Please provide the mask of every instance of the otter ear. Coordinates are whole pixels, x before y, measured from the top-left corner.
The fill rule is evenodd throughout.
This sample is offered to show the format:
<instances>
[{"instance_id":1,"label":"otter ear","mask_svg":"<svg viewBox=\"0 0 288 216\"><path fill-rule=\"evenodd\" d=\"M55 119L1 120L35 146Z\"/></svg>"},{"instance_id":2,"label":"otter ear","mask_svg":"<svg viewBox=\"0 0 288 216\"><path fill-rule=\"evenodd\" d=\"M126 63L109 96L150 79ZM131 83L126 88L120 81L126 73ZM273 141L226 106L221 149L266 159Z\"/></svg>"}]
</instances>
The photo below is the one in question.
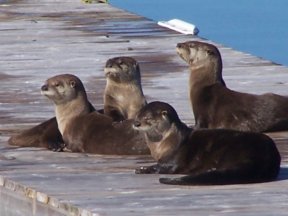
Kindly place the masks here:
<instances>
[{"instance_id":1,"label":"otter ear","mask_svg":"<svg viewBox=\"0 0 288 216\"><path fill-rule=\"evenodd\" d=\"M76 82L73 80L70 81L70 86L71 88L75 88L76 86Z\"/></svg>"},{"instance_id":2,"label":"otter ear","mask_svg":"<svg viewBox=\"0 0 288 216\"><path fill-rule=\"evenodd\" d=\"M134 65L134 69L137 71L140 71L140 68L138 62Z\"/></svg>"}]
</instances>

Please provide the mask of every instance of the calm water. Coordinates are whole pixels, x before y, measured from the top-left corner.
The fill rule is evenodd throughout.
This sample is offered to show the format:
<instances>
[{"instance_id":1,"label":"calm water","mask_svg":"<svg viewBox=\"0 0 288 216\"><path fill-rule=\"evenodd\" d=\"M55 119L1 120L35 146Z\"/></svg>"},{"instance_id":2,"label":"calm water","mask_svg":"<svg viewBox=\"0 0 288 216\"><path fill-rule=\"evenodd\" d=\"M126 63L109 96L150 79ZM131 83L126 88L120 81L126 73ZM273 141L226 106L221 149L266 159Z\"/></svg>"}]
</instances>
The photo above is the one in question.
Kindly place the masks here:
<instances>
[{"instance_id":1,"label":"calm water","mask_svg":"<svg viewBox=\"0 0 288 216\"><path fill-rule=\"evenodd\" d=\"M156 21L178 18L194 24L200 29L199 36L206 38L233 48L239 50L250 53L254 55L268 59L280 64L288 65L288 0L241 0L239 1L227 0L157 0L153 1L149 0L110 0L111 4L118 7L152 19Z\"/></svg>"}]
</instances>

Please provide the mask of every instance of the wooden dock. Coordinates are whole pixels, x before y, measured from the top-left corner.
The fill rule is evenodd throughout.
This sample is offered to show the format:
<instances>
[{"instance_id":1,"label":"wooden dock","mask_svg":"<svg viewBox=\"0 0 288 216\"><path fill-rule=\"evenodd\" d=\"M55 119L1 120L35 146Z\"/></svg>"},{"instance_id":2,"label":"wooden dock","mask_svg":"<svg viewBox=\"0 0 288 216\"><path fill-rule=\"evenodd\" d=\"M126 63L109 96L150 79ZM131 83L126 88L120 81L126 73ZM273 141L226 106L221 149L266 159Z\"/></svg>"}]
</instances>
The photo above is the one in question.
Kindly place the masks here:
<instances>
[{"instance_id":1,"label":"wooden dock","mask_svg":"<svg viewBox=\"0 0 288 216\"><path fill-rule=\"evenodd\" d=\"M103 105L102 96L105 84L103 68L107 58L119 56L131 56L138 60L141 68L143 88L148 101L159 100L172 104L178 112L182 120L189 124L193 124L194 120L188 97L188 68L175 52L176 43L193 39L205 40L197 37L186 36L158 26L155 22L105 4L84 4L79 0L0 0L0 124L0 216L21 215L77 215L81 216L112 215L203 215L279 216L288 214L288 132L274 133L269 134L276 141L282 156L281 172L278 181L260 184L196 187L181 187L158 184L158 178L166 175L135 175L134 168L154 161L148 156L143 157L133 156L128 157L81 154L63 152L58 153L36 148L17 148L8 146L7 139L12 134L48 119L54 115L52 103L40 95L40 87L49 76L64 73L73 73L81 78L88 92L88 97L98 109ZM228 87L242 92L257 93L272 92L288 96L288 68L217 44L222 54L224 63L224 78Z\"/></svg>"}]
</instances>

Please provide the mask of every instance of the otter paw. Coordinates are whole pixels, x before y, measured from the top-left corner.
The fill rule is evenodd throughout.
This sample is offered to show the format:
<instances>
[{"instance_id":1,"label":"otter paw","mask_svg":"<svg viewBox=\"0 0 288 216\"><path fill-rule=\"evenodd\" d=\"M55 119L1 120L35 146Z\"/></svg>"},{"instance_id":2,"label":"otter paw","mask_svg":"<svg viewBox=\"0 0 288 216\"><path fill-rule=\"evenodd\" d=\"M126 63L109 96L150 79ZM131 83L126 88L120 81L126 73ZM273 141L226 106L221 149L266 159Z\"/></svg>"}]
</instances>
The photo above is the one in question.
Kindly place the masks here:
<instances>
[{"instance_id":1,"label":"otter paw","mask_svg":"<svg viewBox=\"0 0 288 216\"><path fill-rule=\"evenodd\" d=\"M148 168L150 167L145 167L143 166L135 169L135 174L146 174L150 173Z\"/></svg>"},{"instance_id":2,"label":"otter paw","mask_svg":"<svg viewBox=\"0 0 288 216\"><path fill-rule=\"evenodd\" d=\"M64 143L49 143L48 149L53 151L56 152L63 152L63 149L66 147Z\"/></svg>"}]
</instances>

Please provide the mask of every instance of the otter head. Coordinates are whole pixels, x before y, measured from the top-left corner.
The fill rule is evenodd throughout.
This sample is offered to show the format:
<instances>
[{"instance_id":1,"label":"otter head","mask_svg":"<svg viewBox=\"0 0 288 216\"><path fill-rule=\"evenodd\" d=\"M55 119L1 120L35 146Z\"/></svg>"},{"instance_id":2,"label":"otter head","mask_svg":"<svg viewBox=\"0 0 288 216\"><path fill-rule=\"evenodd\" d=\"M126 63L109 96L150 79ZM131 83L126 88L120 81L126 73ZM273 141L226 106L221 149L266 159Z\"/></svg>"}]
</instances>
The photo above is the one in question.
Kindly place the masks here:
<instances>
[{"instance_id":1,"label":"otter head","mask_svg":"<svg viewBox=\"0 0 288 216\"><path fill-rule=\"evenodd\" d=\"M86 95L84 87L80 79L77 77L73 75L69 74L62 74L64 75L60 75L49 78L41 88L41 94L45 96L52 100L56 105L64 104L71 101L81 95L86 97Z\"/></svg>"},{"instance_id":2,"label":"otter head","mask_svg":"<svg viewBox=\"0 0 288 216\"><path fill-rule=\"evenodd\" d=\"M109 59L106 63L106 65L104 70L106 78L117 83L130 83L134 81L140 81L140 69L138 64L136 60L130 57L116 57Z\"/></svg>"},{"instance_id":3,"label":"otter head","mask_svg":"<svg viewBox=\"0 0 288 216\"><path fill-rule=\"evenodd\" d=\"M178 43L176 49L178 55L186 62L190 65L197 64L198 62L209 61L218 61L218 59L222 57L221 56L219 51L216 46L212 45L212 44L196 41L189 41L182 43Z\"/></svg>"},{"instance_id":4,"label":"otter head","mask_svg":"<svg viewBox=\"0 0 288 216\"><path fill-rule=\"evenodd\" d=\"M151 155L156 161L160 162L169 161L173 156L185 138L188 131L187 127L183 125L173 107L166 103L156 101L148 104L140 110L135 119L134 124L134 128L144 132L146 137L146 141L151 153Z\"/></svg>"},{"instance_id":5,"label":"otter head","mask_svg":"<svg viewBox=\"0 0 288 216\"><path fill-rule=\"evenodd\" d=\"M181 122L176 112L173 107L166 103L155 101L157 102L152 102L143 107L139 112L136 117L133 125L136 130L139 130L145 132L149 140L153 142L157 142L161 141L164 136L165 138L165 134L168 133L171 128L173 123Z\"/></svg>"},{"instance_id":6,"label":"otter head","mask_svg":"<svg viewBox=\"0 0 288 216\"><path fill-rule=\"evenodd\" d=\"M199 74L201 79L206 80L205 82L212 83L218 82L225 86L225 83L222 77L222 60L221 55L217 47L211 44L203 42L195 41L188 41L183 43L178 43L176 49L177 53L184 61L188 63L190 67L192 73L190 74L194 76L194 80L196 78L194 75L198 76ZM195 72L199 71L200 73Z\"/></svg>"},{"instance_id":7,"label":"otter head","mask_svg":"<svg viewBox=\"0 0 288 216\"><path fill-rule=\"evenodd\" d=\"M41 93L53 101L55 105L55 111L58 128L64 139L64 132L67 126L71 120L75 117L85 113L89 113L89 104L85 90L83 85L80 79L74 75L68 74L62 74L64 75L59 75L48 79L45 84L41 88Z\"/></svg>"}]
</instances>

